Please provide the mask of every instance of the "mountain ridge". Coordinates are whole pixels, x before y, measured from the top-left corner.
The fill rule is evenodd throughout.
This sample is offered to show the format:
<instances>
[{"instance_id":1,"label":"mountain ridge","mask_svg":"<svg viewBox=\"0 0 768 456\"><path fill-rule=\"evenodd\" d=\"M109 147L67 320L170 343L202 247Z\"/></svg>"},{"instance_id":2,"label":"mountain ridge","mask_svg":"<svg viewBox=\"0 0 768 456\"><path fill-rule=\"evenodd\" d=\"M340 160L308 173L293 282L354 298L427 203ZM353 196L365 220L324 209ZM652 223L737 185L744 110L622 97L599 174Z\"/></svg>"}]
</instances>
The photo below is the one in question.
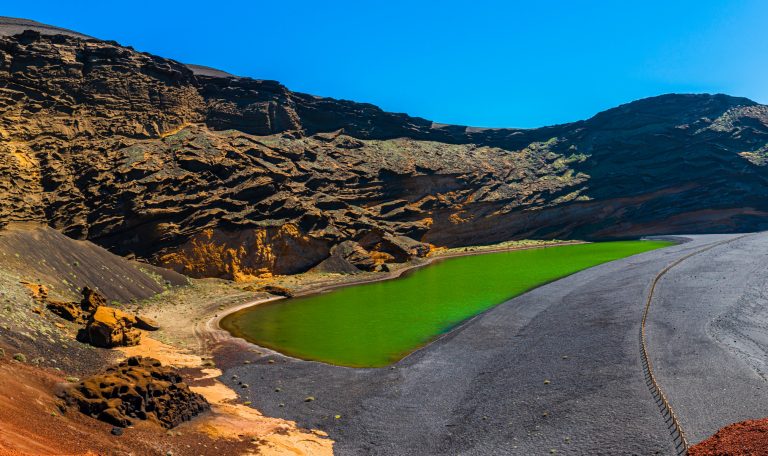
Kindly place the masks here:
<instances>
[{"instance_id":1,"label":"mountain ridge","mask_svg":"<svg viewBox=\"0 0 768 456\"><path fill-rule=\"evenodd\" d=\"M348 263L368 254L376 265L425 254L433 247L490 243L525 237L611 239L656 234L768 229L768 172L768 107L748 99L719 94L668 94L630 102L581 121L533 129L490 129L440 124L404 114L386 112L373 105L296 93L275 81L197 73L184 64L105 41L77 36L48 34L50 29L0 35L0 147L7 158L0 166L0 224L27 220L47 224L77 239L89 239L121 255L135 255L195 277L212 276L240 279L274 273L303 272L332 257ZM350 241L353 249L336 247Z\"/></svg>"}]
</instances>

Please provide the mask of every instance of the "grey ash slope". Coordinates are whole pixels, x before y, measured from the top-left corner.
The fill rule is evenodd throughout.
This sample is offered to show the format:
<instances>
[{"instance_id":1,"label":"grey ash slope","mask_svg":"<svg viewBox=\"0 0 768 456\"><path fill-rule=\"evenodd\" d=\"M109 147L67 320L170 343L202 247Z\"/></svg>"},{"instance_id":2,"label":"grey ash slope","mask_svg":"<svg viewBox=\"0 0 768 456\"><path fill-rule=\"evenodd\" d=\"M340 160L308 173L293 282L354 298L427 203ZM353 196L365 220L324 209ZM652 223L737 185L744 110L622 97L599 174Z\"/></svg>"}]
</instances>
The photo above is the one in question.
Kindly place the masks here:
<instances>
[{"instance_id":1,"label":"grey ash slope","mask_svg":"<svg viewBox=\"0 0 768 456\"><path fill-rule=\"evenodd\" d=\"M26 30L33 30L45 34L54 35L58 34L63 35L87 39L91 39L93 37L67 29L45 24L31 20L19 18L0 16L0 36L10 36L22 33Z\"/></svg>"},{"instance_id":2,"label":"grey ash slope","mask_svg":"<svg viewBox=\"0 0 768 456\"><path fill-rule=\"evenodd\" d=\"M19 34L27 30L31 30L46 35L62 35L84 39L97 39L93 37L71 30L42 23L28 19L0 16L0 36L11 36ZM237 77L221 70L207 66L191 64L184 64L195 73L203 76L220 77Z\"/></svg>"},{"instance_id":3,"label":"grey ash slope","mask_svg":"<svg viewBox=\"0 0 768 456\"><path fill-rule=\"evenodd\" d=\"M329 257L334 246L351 239L379 258L397 261L425 251L424 242L447 247L523 238L621 238L673 232L731 232L768 229L768 108L747 99L720 95L665 95L629 103L578 122L535 129L487 129L436 124L426 119L382 111L374 105L294 93L277 82L219 75L108 42L68 35L50 35L52 29L32 24L33 31L0 37L0 127L3 133L0 152L10 159L0 162L0 223L31 220L47 223L72 237L91 240L119 254L133 254L194 276L250 276L265 270L286 274L307 270ZM261 244L242 254L229 254L258 239ZM18 22L4 26L18 31Z\"/></svg>"},{"instance_id":4,"label":"grey ash slope","mask_svg":"<svg viewBox=\"0 0 768 456\"><path fill-rule=\"evenodd\" d=\"M658 381L664 385L679 418L691 441L696 443L712 435L719 429L729 424L750 419L762 419L768 416L768 370L766 366L768 317L765 292L768 281L765 265L768 258L768 233L757 233L703 253L672 269L662 280L648 325L652 359L656 366Z\"/></svg>"}]
</instances>

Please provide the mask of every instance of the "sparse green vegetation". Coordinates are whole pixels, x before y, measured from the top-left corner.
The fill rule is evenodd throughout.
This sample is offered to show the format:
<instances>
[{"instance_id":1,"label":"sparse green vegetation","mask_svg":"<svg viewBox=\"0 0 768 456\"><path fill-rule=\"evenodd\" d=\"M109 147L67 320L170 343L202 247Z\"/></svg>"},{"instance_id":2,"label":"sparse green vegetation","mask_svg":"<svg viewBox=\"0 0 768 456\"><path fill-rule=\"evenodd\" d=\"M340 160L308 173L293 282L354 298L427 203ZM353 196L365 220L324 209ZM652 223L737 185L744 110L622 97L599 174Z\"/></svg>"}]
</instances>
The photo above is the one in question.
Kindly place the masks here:
<instances>
[{"instance_id":1,"label":"sparse green vegetation","mask_svg":"<svg viewBox=\"0 0 768 456\"><path fill-rule=\"evenodd\" d=\"M765 166L768 162L768 143L764 146L754 151L748 152L741 152L739 155L747 160L752 163L758 166Z\"/></svg>"}]
</instances>

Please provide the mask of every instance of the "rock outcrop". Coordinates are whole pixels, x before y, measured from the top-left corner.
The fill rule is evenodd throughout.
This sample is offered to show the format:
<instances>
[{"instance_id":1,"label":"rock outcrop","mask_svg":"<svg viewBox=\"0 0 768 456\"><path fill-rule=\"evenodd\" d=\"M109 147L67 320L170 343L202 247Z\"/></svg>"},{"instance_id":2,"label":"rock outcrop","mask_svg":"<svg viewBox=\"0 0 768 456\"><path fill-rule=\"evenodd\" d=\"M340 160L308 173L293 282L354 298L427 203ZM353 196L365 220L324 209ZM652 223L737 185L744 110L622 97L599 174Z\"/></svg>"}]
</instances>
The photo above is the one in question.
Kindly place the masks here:
<instances>
[{"instance_id":1,"label":"rock outcrop","mask_svg":"<svg viewBox=\"0 0 768 456\"><path fill-rule=\"evenodd\" d=\"M136 317L120 310L100 305L90 317L83 331L82 339L97 347L110 348L121 346L129 346L138 345L141 339L141 332L134 327L137 325Z\"/></svg>"},{"instance_id":2,"label":"rock outcrop","mask_svg":"<svg viewBox=\"0 0 768 456\"><path fill-rule=\"evenodd\" d=\"M365 271L371 271L375 270L377 263L372 254L357 242L349 240L342 242L331 249L329 257L313 268L313 271L320 272L331 272L354 273Z\"/></svg>"},{"instance_id":3,"label":"rock outcrop","mask_svg":"<svg viewBox=\"0 0 768 456\"><path fill-rule=\"evenodd\" d=\"M344 241L355 241L378 266L428 252L429 244L444 246L480 244L521 238L606 239L685 231L699 233L768 229L768 108L747 99L718 95L667 95L633 102L601 113L585 121L536 129L487 129L441 125L402 114L387 113L375 106L296 93L276 82L242 78L186 65L108 42L37 26L17 34L3 33L0 29L0 155L0 225L16 220L38 220L79 239L89 239L117 253L135 255L195 277L209 276L245 280L269 273L288 274L316 267L347 272L371 267L360 249L351 257L330 252Z\"/></svg>"},{"instance_id":4,"label":"rock outcrop","mask_svg":"<svg viewBox=\"0 0 768 456\"><path fill-rule=\"evenodd\" d=\"M63 394L67 403L78 408L80 412L119 427L127 427L139 420L150 420L166 428L173 428L209 409L209 405L203 396L191 391L180 375L175 369L163 365L154 358L132 357L121 363L66 389Z\"/></svg>"}]
</instances>

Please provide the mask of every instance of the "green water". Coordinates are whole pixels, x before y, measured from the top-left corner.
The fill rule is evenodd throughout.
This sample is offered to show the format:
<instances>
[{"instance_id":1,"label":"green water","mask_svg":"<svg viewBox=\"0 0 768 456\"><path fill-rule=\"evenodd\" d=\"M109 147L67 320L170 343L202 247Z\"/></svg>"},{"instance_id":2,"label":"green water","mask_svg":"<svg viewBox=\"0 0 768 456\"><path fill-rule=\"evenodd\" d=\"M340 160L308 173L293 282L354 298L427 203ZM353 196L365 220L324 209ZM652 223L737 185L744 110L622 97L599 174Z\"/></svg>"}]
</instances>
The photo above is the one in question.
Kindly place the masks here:
<instances>
[{"instance_id":1,"label":"green water","mask_svg":"<svg viewBox=\"0 0 768 456\"><path fill-rule=\"evenodd\" d=\"M472 316L535 287L592 266L669 245L661 241L622 241L563 246L450 258L420 269L397 279L340 288L330 292L266 303L236 312L223 319L222 327L251 342L299 358L352 367L381 367L396 361Z\"/></svg>"}]
</instances>

